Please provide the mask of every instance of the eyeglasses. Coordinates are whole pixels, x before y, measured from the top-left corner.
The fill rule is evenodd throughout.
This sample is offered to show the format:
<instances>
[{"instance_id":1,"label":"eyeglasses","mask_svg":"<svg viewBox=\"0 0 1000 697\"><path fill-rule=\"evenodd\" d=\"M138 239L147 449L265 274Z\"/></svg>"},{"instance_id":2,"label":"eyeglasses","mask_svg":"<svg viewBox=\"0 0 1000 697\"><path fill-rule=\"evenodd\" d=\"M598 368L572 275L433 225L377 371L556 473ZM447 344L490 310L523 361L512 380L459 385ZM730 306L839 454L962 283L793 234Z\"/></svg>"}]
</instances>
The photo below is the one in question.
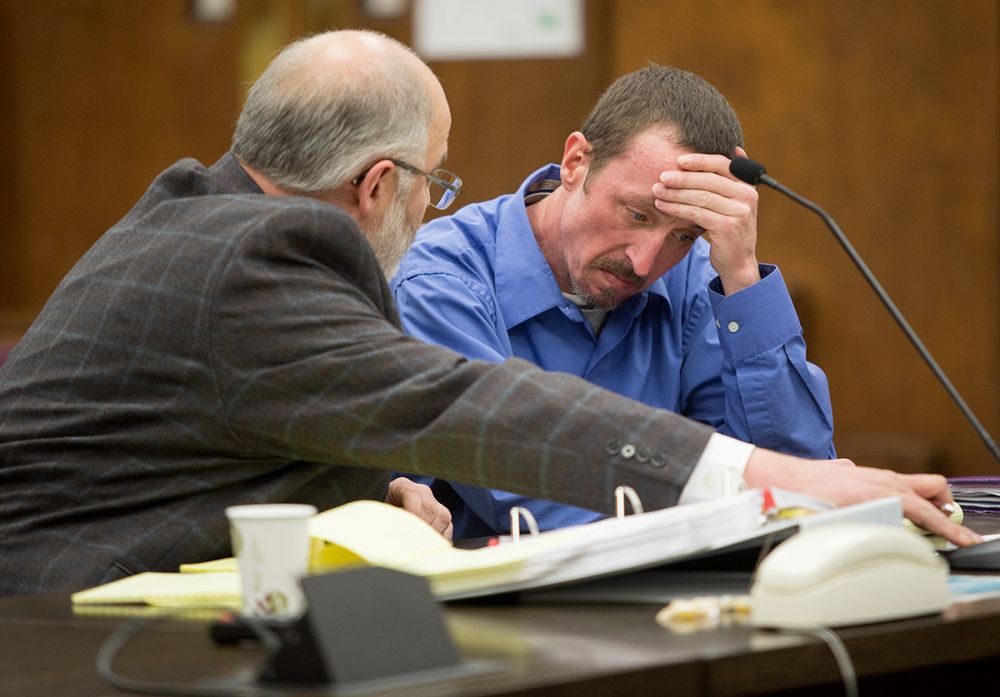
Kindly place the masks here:
<instances>
[{"instance_id":1,"label":"eyeglasses","mask_svg":"<svg viewBox=\"0 0 1000 697\"><path fill-rule=\"evenodd\" d=\"M401 168L422 176L428 180L430 193L430 205L439 210L446 210L462 191L463 180L456 174L442 168L437 168L428 173L403 161L391 158L386 158ZM369 170L366 170L351 181L353 185L357 186Z\"/></svg>"}]
</instances>

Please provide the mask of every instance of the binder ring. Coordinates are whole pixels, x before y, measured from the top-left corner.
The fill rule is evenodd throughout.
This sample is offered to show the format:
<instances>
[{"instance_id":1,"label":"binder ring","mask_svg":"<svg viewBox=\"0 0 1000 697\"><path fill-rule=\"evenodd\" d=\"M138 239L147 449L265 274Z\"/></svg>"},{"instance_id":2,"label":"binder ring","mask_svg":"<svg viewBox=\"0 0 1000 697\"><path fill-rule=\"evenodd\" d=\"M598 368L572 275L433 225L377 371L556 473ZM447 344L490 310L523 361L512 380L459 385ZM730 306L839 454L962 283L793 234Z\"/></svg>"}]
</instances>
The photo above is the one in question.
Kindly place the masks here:
<instances>
[{"instance_id":1,"label":"binder ring","mask_svg":"<svg viewBox=\"0 0 1000 697\"><path fill-rule=\"evenodd\" d=\"M631 486L622 485L615 488L615 502L616 518L623 518L625 515L625 498L627 497L634 515L643 513L642 505L637 493Z\"/></svg>"},{"instance_id":2,"label":"binder ring","mask_svg":"<svg viewBox=\"0 0 1000 697\"><path fill-rule=\"evenodd\" d=\"M520 520L523 518L528 527L531 536L539 534L539 529L536 520L530 510L526 508L515 506L510 509L510 519L511 539L512 543L518 543L520 536Z\"/></svg>"}]
</instances>

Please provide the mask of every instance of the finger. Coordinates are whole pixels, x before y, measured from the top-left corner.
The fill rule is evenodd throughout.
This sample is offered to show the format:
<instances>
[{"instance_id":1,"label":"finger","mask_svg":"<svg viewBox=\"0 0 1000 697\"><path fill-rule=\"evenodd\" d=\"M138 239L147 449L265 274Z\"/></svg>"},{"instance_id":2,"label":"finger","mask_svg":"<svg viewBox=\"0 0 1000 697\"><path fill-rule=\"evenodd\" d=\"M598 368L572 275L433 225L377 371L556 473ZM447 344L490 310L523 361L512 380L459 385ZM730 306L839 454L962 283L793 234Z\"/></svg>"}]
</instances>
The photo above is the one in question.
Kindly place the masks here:
<instances>
[{"instance_id":1,"label":"finger","mask_svg":"<svg viewBox=\"0 0 1000 697\"><path fill-rule=\"evenodd\" d=\"M924 498L934 501L939 508L946 503L953 503L954 501L946 478L940 475L932 474L908 474L904 476L907 483L915 492Z\"/></svg>"},{"instance_id":2,"label":"finger","mask_svg":"<svg viewBox=\"0 0 1000 697\"><path fill-rule=\"evenodd\" d=\"M747 183L723 176L713 172L667 170L660 173L658 183L669 189L687 189L711 192L727 198L747 200L756 199L756 190Z\"/></svg>"},{"instance_id":3,"label":"finger","mask_svg":"<svg viewBox=\"0 0 1000 697\"><path fill-rule=\"evenodd\" d=\"M693 171L712 172L730 179L736 179L729 173L730 159L724 155L697 153L693 153L683 155L677 158L677 163L682 170Z\"/></svg>"},{"instance_id":4,"label":"finger","mask_svg":"<svg viewBox=\"0 0 1000 697\"><path fill-rule=\"evenodd\" d=\"M704 208L660 200L656 200L654 205L661 213L692 224L707 230L717 229L726 217L712 213ZM706 241L710 239L706 234Z\"/></svg>"},{"instance_id":5,"label":"finger","mask_svg":"<svg viewBox=\"0 0 1000 697\"><path fill-rule=\"evenodd\" d=\"M452 518L450 510L434 498L432 494L428 491L426 495L422 497L421 503L422 509L422 517L431 522L432 526L439 531L443 531L452 522Z\"/></svg>"},{"instance_id":6,"label":"finger","mask_svg":"<svg viewBox=\"0 0 1000 697\"><path fill-rule=\"evenodd\" d=\"M748 158L747 152L746 152L744 148L740 146L736 146L735 150L735 154L740 157L747 158Z\"/></svg>"},{"instance_id":7,"label":"finger","mask_svg":"<svg viewBox=\"0 0 1000 697\"><path fill-rule=\"evenodd\" d=\"M445 529L441 534L446 539L450 541L453 539L453 526L450 522Z\"/></svg>"},{"instance_id":8,"label":"finger","mask_svg":"<svg viewBox=\"0 0 1000 697\"><path fill-rule=\"evenodd\" d=\"M450 526L450 522L440 516L436 516L432 518L425 518L433 529L438 532L443 534L445 530Z\"/></svg>"},{"instance_id":9,"label":"finger","mask_svg":"<svg viewBox=\"0 0 1000 697\"><path fill-rule=\"evenodd\" d=\"M657 184L652 188L657 202L674 203L703 208L710 210L725 216L734 217L748 215L753 211L748 204L741 200L716 193L706 189L690 188L670 188L661 184Z\"/></svg>"},{"instance_id":10,"label":"finger","mask_svg":"<svg viewBox=\"0 0 1000 697\"><path fill-rule=\"evenodd\" d=\"M719 213L703 207L657 199L654 204L657 209L664 214L690 223L707 231L720 231L737 224L738 216ZM712 239L706 236L706 239Z\"/></svg>"},{"instance_id":11,"label":"finger","mask_svg":"<svg viewBox=\"0 0 1000 697\"><path fill-rule=\"evenodd\" d=\"M915 494L902 496L904 515L918 526L926 530L937 534L960 546L965 546L981 542L982 538L971 530L952 521L937 507L929 501Z\"/></svg>"},{"instance_id":12,"label":"finger","mask_svg":"<svg viewBox=\"0 0 1000 697\"><path fill-rule=\"evenodd\" d=\"M406 477L401 476L390 481L386 494L385 502L398 507L404 507L404 502L409 490L413 487L417 485Z\"/></svg>"},{"instance_id":13,"label":"finger","mask_svg":"<svg viewBox=\"0 0 1000 697\"><path fill-rule=\"evenodd\" d=\"M401 498L401 507L411 513L429 521L433 519L427 515L427 509L421 496L415 492L404 492Z\"/></svg>"},{"instance_id":14,"label":"finger","mask_svg":"<svg viewBox=\"0 0 1000 697\"><path fill-rule=\"evenodd\" d=\"M433 520L433 525L437 530L442 531L452 525L452 517L450 511L442 505L435 502L433 511L428 517L429 520Z\"/></svg>"}]
</instances>

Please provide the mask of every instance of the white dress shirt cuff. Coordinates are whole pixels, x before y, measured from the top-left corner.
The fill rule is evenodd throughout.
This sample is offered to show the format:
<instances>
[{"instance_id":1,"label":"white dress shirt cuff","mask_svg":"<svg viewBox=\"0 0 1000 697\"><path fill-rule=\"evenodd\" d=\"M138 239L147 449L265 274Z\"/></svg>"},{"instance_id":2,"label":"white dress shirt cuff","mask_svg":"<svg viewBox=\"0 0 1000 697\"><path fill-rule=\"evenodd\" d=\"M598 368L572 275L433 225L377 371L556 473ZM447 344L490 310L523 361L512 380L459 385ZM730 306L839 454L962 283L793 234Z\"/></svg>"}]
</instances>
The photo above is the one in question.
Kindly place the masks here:
<instances>
[{"instance_id":1,"label":"white dress shirt cuff","mask_svg":"<svg viewBox=\"0 0 1000 697\"><path fill-rule=\"evenodd\" d=\"M687 504L723 498L735 495L744 489L745 483L743 477L744 471L754 446L734 438L717 433L713 433L706 447L681 493L678 504Z\"/></svg>"}]
</instances>

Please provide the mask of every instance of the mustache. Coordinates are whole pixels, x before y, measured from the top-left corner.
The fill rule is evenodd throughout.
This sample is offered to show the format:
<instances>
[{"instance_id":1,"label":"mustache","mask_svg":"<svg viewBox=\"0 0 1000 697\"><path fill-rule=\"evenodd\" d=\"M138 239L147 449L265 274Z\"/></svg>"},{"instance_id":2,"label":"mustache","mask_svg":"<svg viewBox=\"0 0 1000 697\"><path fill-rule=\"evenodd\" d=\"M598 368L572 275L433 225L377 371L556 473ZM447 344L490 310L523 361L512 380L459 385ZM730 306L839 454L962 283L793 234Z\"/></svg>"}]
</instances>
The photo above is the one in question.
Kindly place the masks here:
<instances>
[{"instance_id":1,"label":"mustache","mask_svg":"<svg viewBox=\"0 0 1000 697\"><path fill-rule=\"evenodd\" d=\"M646 277L637 275L634 271L632 264L626 258L618 259L603 257L596 260L593 264L595 268L607 271L617 276L626 280L636 286L640 286L644 285L646 281Z\"/></svg>"}]
</instances>

